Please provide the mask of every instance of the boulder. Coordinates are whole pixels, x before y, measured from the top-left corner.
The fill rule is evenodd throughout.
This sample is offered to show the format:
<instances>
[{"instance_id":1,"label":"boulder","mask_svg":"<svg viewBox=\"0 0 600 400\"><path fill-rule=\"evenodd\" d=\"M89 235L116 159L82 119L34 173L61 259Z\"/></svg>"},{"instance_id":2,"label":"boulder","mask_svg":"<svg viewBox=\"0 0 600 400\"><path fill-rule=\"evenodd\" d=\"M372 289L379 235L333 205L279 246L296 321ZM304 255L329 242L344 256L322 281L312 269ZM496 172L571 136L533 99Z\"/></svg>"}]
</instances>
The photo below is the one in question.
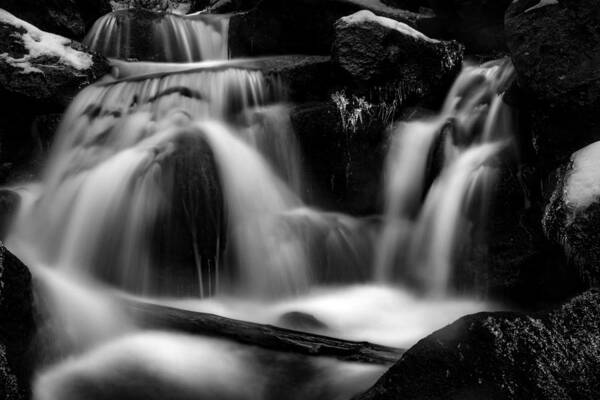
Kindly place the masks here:
<instances>
[{"instance_id":1,"label":"boulder","mask_svg":"<svg viewBox=\"0 0 600 400\"><path fill-rule=\"evenodd\" d=\"M109 65L105 59L89 52L80 44L63 37L42 31L32 25L17 18L4 10L0 10L0 47L7 50L0 56L0 94L4 100L4 106L0 113L0 153L2 160L0 167L0 181L5 182L20 166L44 152L63 111L78 91L96 80L110 70Z\"/></svg>"},{"instance_id":2,"label":"boulder","mask_svg":"<svg viewBox=\"0 0 600 400\"><path fill-rule=\"evenodd\" d=\"M597 399L600 395L600 316L600 291L592 290L577 297L553 311L537 314L527 314L503 312L493 313L482 313L464 317L420 341L403 355L401 359L368 391L356 399L367 400L401 399L405 400L472 399L502 400L509 399Z\"/></svg>"},{"instance_id":3,"label":"boulder","mask_svg":"<svg viewBox=\"0 0 600 400\"><path fill-rule=\"evenodd\" d=\"M596 286L600 284L600 142L596 142L573 154L569 163L559 169L556 175L556 187L546 208L543 220L544 229L548 237L561 245L569 260L586 284Z\"/></svg>"},{"instance_id":4,"label":"boulder","mask_svg":"<svg viewBox=\"0 0 600 400\"><path fill-rule=\"evenodd\" d=\"M26 398L29 390L29 384L31 376L31 367L27 353L34 331L32 286L30 273L23 263L5 248L1 245L0 250L0 395L5 394L1 398L11 399Z\"/></svg>"},{"instance_id":5,"label":"boulder","mask_svg":"<svg viewBox=\"0 0 600 400\"><path fill-rule=\"evenodd\" d=\"M72 39L81 40L95 21L103 15L111 11L110 0L3 0L1 6L2 8L23 19L37 26L41 29L68 37Z\"/></svg>"},{"instance_id":6,"label":"boulder","mask_svg":"<svg viewBox=\"0 0 600 400\"><path fill-rule=\"evenodd\" d=\"M356 82L378 83L401 79L404 87L419 86L419 91L426 92L441 82L446 86L451 82L460 70L462 65L463 46L456 42L445 42L432 39L403 23L384 17L377 16L372 12L364 10L338 20L335 25L335 40L333 44L333 60L340 68Z\"/></svg>"},{"instance_id":7,"label":"boulder","mask_svg":"<svg viewBox=\"0 0 600 400\"><path fill-rule=\"evenodd\" d=\"M507 11L505 21L507 42L518 77L519 86L530 95L535 146L548 171L566 161L572 152L600 138L600 119L596 112L600 106L600 5L597 0L572 1L568 0L519 0L512 3Z\"/></svg>"},{"instance_id":8,"label":"boulder","mask_svg":"<svg viewBox=\"0 0 600 400\"><path fill-rule=\"evenodd\" d=\"M368 1L362 0L292 0L283 2L279 0L263 0L249 12L235 14L230 20L230 49L232 57L240 57L279 54L312 54L329 55L335 34L334 23L341 17L366 9L380 15L400 21L427 33L435 30L435 19L433 15L416 13L395 8L384 4L379 0Z\"/></svg>"}]
</instances>

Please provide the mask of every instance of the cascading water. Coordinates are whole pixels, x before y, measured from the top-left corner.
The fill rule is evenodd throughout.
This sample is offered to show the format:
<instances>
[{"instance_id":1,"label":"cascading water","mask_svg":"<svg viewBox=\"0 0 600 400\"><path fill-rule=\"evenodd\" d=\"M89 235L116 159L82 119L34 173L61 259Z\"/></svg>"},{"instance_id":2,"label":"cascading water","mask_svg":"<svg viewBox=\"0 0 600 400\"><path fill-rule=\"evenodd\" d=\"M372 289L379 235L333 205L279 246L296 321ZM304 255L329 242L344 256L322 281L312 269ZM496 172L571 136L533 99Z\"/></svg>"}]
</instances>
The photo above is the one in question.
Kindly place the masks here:
<instances>
[{"instance_id":1,"label":"cascading water","mask_svg":"<svg viewBox=\"0 0 600 400\"><path fill-rule=\"evenodd\" d=\"M126 59L134 58L144 60L148 60L172 62L190 62L206 60L223 60L229 57L228 41L229 21L228 16L219 16L199 14L191 16L183 16L172 14L156 14L149 11L134 11L124 10L111 13L99 19L84 40L84 44L94 51L111 58ZM144 37L144 41L140 41L139 37Z\"/></svg>"},{"instance_id":2,"label":"cascading water","mask_svg":"<svg viewBox=\"0 0 600 400\"><path fill-rule=\"evenodd\" d=\"M393 149L390 155L387 174L386 221L379 243L376 265L376 273L379 280L388 281L398 276L432 294L443 295L448 290L451 271L460 251L460 247L469 237L470 222L467 217L475 197L487 193L495 170L487 164L509 144L512 138L509 111L502 101L501 87L506 86L513 77L513 67L507 60L487 63L480 67L466 66L453 87L439 115L426 120L402 123L397 130ZM428 174L433 167L431 160L441 169L439 176L430 187L426 187ZM479 201L479 206L485 206L486 201ZM484 221L473 221L478 226ZM480 210L478 217L485 213Z\"/></svg>"},{"instance_id":3,"label":"cascading water","mask_svg":"<svg viewBox=\"0 0 600 400\"><path fill-rule=\"evenodd\" d=\"M507 114L498 91L511 78L511 67L500 63L464 68L438 117L403 123L397 130L388 165L386 216L361 219L309 207L301 199L305 180L301 158L281 89L255 68L244 68L234 60L199 64L166 64L114 61L115 75L82 91L65 114L42 182L22 189L26 197L8 245L30 265L57 325L52 334L65 336L64 356L79 354L76 358L63 360L40 375L35 386L36 400L109 399L116 393L131 393L128 398L237 399L301 398L346 399L369 386L386 368L318 358L285 355L219 340L142 330L122 312L120 300L124 297L269 324L289 326L289 316L298 313L314 317L315 323L302 329L354 340L368 340L393 346L408 347L425 334L465 314L488 308L488 304L446 297L420 298L410 292L416 287L438 295L446 293L452 266L469 226L483 223L473 218L476 196L485 196L491 174L488 164L511 140ZM176 62L227 58L227 19L185 18L167 15L151 23L156 39L149 44L153 59ZM127 59L134 28L128 12L114 13L99 21L86 40L93 48L113 57Z\"/></svg>"}]
</instances>

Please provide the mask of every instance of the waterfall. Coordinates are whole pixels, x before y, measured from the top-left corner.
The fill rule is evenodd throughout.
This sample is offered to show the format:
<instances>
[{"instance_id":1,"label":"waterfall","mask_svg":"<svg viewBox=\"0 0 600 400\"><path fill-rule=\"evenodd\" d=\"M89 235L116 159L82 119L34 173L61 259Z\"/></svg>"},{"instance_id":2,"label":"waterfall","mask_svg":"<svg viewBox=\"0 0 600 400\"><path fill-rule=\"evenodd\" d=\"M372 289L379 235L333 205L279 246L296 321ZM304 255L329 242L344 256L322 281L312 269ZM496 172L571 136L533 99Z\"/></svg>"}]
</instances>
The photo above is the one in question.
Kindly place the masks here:
<instances>
[{"instance_id":1,"label":"waterfall","mask_svg":"<svg viewBox=\"0 0 600 400\"><path fill-rule=\"evenodd\" d=\"M247 64L227 58L228 17L220 16L180 16L128 10L111 13L98 21L85 40L91 48L113 58L113 74L81 91L65 113L41 182L27 186L19 215L7 243L29 264L40 286L37 294L47 305L53 326L50 342L64 340L66 349L57 364L39 374L34 389L36 399L114 398L114 393L133 393L144 398L165 398L176 392L184 398L288 398L347 399L369 387L385 368L281 354L221 340L145 330L126 311L122 300L145 301L291 328L308 320L306 331L408 347L425 334L463 315L488 308L481 302L448 298L447 289L461 246L468 245L470 228L484 224L484 203L493 178L492 160L511 142L510 115L499 94L512 76L512 66L499 62L478 66L465 65L437 117L403 122L396 129L387 164L384 215L361 218L313 208L302 199L308 179L283 88L260 71L259 59ZM434 296L421 298L411 293L416 287Z\"/></svg>"},{"instance_id":2,"label":"waterfall","mask_svg":"<svg viewBox=\"0 0 600 400\"><path fill-rule=\"evenodd\" d=\"M401 123L397 129L387 165L386 202L386 221L382 230L375 262L376 278L381 281L400 279L406 284L419 287L431 294L444 295L448 288L452 270L462 246L469 240L470 224L480 226L485 220L470 221L467 216L471 207L485 207L486 201L473 202L475 196L487 196L495 170L487 164L512 140L509 109L504 105L502 90L512 79L514 67L507 61L497 61L477 67L466 65L451 90L438 116L422 120ZM433 183L428 183L428 176L437 175ZM480 218L485 218L485 212L473 213Z\"/></svg>"},{"instance_id":3,"label":"waterfall","mask_svg":"<svg viewBox=\"0 0 600 400\"><path fill-rule=\"evenodd\" d=\"M206 60L223 60L228 58L228 42L229 20L227 16L220 16L199 14L191 16L183 16L166 13L162 14L139 10L124 10L114 12L101 17L94 25L86 37L83 43L91 49L109 58L149 60L172 62L190 62Z\"/></svg>"},{"instance_id":4,"label":"waterfall","mask_svg":"<svg viewBox=\"0 0 600 400\"><path fill-rule=\"evenodd\" d=\"M41 194L19 221L14 237L26 242L28 250L39 261L74 275L99 279L134 293L172 295L214 295L220 286L230 284L229 280L219 281L219 262L226 220L239 227L231 232L239 246L234 258L242 259L238 268L243 280L256 282L252 293L287 293L307 287L307 262L303 261L301 245L290 238L286 244L289 252L284 263L284 239L277 236L286 229L278 216L294 206L295 195L284 183L300 188L299 159L285 105L267 105L279 96L278 90L272 91L259 71L226 67L110 80L89 87L81 92L66 112L46 171ZM221 182L216 178L215 167L220 170L230 216L226 219L222 205Z\"/></svg>"}]
</instances>

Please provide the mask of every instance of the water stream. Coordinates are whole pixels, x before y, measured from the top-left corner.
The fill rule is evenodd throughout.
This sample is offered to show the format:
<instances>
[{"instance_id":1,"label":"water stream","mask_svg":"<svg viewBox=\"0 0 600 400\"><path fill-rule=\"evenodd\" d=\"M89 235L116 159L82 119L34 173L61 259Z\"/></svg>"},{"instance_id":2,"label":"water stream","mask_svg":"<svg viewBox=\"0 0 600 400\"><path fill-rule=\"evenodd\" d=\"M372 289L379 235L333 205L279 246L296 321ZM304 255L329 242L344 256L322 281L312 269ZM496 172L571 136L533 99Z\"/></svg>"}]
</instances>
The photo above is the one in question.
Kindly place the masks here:
<instances>
[{"instance_id":1,"label":"water stream","mask_svg":"<svg viewBox=\"0 0 600 400\"><path fill-rule=\"evenodd\" d=\"M385 367L266 351L223 340L141 329L123 313L116 299L125 297L256 322L285 326L353 340L368 341L406 348L424 336L463 315L491 308L486 302L459 297L450 290L451 275L463 247L469 244L471 230L485 223L485 199L494 175L493 161L510 145L510 119L499 90L512 76L510 64L500 61L481 66L465 65L438 116L400 123L395 129L386 172L386 208L383 217L358 218L312 207L303 200L304 168L282 88L272 84L258 69L246 69L234 60L189 65L115 62L116 73L82 91L66 112L41 182L31 182L17 189L25 199L7 245L31 267L53 328L45 332L61 344L61 350L36 374L35 398L39 400L100 399L268 399L282 398L347 399L370 386L385 371ZM156 47L164 61L177 62L227 59L227 19L168 16L152 23ZM93 47L113 57L129 59L132 21L125 12L101 18L85 40ZM297 326L286 317L295 313L308 316L315 324Z\"/></svg>"}]
</instances>

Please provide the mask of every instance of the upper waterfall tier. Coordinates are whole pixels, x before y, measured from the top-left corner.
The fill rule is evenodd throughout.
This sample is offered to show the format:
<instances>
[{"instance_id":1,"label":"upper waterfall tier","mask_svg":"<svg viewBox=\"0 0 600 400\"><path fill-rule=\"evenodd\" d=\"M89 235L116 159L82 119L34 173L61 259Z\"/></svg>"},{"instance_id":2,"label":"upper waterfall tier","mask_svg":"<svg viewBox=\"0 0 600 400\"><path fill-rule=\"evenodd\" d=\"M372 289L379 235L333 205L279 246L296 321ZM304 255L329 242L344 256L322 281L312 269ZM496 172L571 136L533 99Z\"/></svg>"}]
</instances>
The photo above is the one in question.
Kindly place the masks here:
<instances>
[{"instance_id":1,"label":"upper waterfall tier","mask_svg":"<svg viewBox=\"0 0 600 400\"><path fill-rule=\"evenodd\" d=\"M197 14L192 16L183 16L165 13L155 13L143 10L123 10L108 14L98 20L85 38L84 43L93 50L107 57L123 59L135 59L143 61L188 62L207 60L222 60L228 58L228 40L229 20L227 16Z\"/></svg>"}]
</instances>

